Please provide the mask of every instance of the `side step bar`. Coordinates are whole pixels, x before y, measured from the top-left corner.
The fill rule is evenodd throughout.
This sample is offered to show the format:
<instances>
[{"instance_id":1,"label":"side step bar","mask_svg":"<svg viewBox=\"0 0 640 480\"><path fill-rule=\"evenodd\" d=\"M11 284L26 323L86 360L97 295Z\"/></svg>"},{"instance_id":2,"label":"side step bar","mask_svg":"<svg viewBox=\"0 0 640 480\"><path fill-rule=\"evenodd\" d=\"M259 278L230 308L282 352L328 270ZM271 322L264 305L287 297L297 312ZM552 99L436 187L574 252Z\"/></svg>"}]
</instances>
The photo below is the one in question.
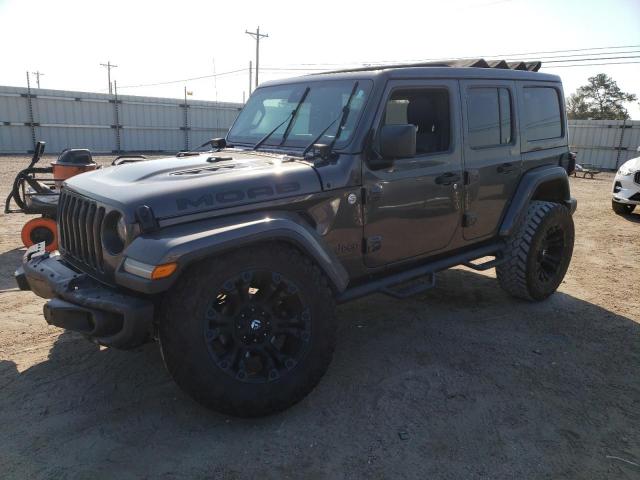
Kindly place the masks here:
<instances>
[{"instance_id":1,"label":"side step bar","mask_svg":"<svg viewBox=\"0 0 640 480\"><path fill-rule=\"evenodd\" d=\"M347 289L336 298L337 302L342 303L374 293L379 292L398 298L405 298L427 290L435 286L435 273L459 265L463 265L472 269L482 271L495 267L505 261L503 253L505 246L503 242L496 242L471 250L427 263L416 267L367 282ZM475 264L470 262L486 256L495 256L495 259L481 264ZM421 280L415 284L402 285L417 279Z\"/></svg>"}]
</instances>

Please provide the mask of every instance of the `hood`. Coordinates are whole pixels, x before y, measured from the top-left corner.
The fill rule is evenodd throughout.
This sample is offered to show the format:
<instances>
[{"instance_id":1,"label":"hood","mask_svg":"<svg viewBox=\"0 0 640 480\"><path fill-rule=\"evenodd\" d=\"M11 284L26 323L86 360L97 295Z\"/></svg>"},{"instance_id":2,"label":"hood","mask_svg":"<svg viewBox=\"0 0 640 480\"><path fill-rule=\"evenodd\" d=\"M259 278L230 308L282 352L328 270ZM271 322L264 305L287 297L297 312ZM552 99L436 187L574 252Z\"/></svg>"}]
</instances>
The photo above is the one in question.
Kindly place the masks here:
<instances>
[{"instance_id":1,"label":"hood","mask_svg":"<svg viewBox=\"0 0 640 480\"><path fill-rule=\"evenodd\" d=\"M640 157L636 157L627 161L623 164L621 166L619 169L625 168L627 170L637 171L640 170Z\"/></svg>"},{"instance_id":2,"label":"hood","mask_svg":"<svg viewBox=\"0 0 640 480\"><path fill-rule=\"evenodd\" d=\"M293 160L288 157L260 152L227 151L209 152L194 156L174 157L124 164L74 176L65 183L70 189L101 202L118 208L132 220L133 213L138 206L145 205L151 208L156 218L160 219L211 210L269 201L282 198L314 193L321 191L321 185L313 167L306 163Z\"/></svg>"}]
</instances>

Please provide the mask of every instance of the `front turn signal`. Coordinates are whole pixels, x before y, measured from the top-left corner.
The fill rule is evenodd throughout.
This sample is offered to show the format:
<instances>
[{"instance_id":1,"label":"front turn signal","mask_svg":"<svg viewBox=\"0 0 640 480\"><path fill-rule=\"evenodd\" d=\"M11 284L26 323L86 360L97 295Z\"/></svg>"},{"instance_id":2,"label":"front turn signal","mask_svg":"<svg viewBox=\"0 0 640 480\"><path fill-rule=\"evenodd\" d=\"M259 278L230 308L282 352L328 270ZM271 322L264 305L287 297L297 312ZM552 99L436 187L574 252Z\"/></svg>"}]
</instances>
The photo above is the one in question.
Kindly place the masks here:
<instances>
[{"instance_id":1,"label":"front turn signal","mask_svg":"<svg viewBox=\"0 0 640 480\"><path fill-rule=\"evenodd\" d=\"M151 275L151 279L154 280L162 279L168 277L176 271L178 264L175 262L159 265L154 268Z\"/></svg>"}]
</instances>

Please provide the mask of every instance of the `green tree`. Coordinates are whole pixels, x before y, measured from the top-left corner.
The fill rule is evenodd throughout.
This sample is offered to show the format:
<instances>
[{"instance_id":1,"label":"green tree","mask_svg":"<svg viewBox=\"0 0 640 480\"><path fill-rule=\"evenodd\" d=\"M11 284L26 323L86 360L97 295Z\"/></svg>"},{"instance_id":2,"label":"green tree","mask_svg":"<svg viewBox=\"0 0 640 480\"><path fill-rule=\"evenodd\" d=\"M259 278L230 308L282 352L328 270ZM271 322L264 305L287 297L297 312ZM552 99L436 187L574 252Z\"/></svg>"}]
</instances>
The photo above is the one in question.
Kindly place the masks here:
<instances>
[{"instance_id":1,"label":"green tree","mask_svg":"<svg viewBox=\"0 0 640 480\"><path fill-rule=\"evenodd\" d=\"M597 75L589 78L587 84L578 88L576 92L568 97L567 102L567 113L569 119L594 119L601 120L628 119L629 115L623 104L626 102L632 102L637 99L636 95L624 92L619 88L615 80L603 73Z\"/></svg>"}]
</instances>

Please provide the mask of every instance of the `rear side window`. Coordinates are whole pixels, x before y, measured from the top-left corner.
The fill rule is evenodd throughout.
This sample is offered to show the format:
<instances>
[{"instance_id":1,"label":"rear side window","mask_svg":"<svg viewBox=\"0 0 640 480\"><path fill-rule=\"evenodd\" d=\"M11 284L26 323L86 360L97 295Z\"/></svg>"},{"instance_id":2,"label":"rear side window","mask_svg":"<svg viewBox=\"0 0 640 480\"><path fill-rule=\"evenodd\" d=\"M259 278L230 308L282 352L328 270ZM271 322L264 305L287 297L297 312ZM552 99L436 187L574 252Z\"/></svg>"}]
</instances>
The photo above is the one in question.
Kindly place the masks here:
<instances>
[{"instance_id":1,"label":"rear side window","mask_svg":"<svg viewBox=\"0 0 640 480\"><path fill-rule=\"evenodd\" d=\"M562 137L562 128L560 104L557 89L550 87L524 87L524 127L528 141L532 141L557 138Z\"/></svg>"},{"instance_id":2,"label":"rear side window","mask_svg":"<svg viewBox=\"0 0 640 480\"><path fill-rule=\"evenodd\" d=\"M477 148L510 144L512 140L511 99L509 90L505 88L486 88L473 88L469 90L467 103L468 111L468 122L469 144L472 148Z\"/></svg>"}]
</instances>

